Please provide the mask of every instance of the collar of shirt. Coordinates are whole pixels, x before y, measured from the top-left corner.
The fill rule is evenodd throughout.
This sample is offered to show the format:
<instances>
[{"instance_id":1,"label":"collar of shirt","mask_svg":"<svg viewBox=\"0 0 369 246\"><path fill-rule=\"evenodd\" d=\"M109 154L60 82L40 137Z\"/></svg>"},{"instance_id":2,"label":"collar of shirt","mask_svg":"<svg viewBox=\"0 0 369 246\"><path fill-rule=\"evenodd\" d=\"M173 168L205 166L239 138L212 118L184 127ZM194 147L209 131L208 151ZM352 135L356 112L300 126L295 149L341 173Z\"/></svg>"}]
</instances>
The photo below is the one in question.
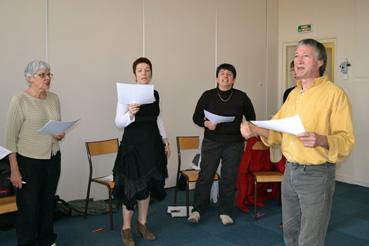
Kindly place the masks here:
<instances>
[{"instance_id":1,"label":"collar of shirt","mask_svg":"<svg viewBox=\"0 0 369 246\"><path fill-rule=\"evenodd\" d=\"M312 86L307 90L309 90L317 86L318 86L329 79L328 78L327 76L322 76L317 78L313 81L313 82ZM302 87L301 80L297 80L296 82L297 88L298 86L299 91L302 91Z\"/></svg>"}]
</instances>

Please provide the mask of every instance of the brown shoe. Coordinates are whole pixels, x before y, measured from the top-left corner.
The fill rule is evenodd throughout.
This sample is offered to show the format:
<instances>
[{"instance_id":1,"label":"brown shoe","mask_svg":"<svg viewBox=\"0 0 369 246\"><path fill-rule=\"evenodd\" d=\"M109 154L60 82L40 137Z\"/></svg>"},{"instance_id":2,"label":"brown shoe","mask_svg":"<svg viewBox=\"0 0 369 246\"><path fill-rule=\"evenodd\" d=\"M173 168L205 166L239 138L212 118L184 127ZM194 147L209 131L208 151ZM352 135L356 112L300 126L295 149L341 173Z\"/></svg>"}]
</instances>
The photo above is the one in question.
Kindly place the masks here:
<instances>
[{"instance_id":1,"label":"brown shoe","mask_svg":"<svg viewBox=\"0 0 369 246\"><path fill-rule=\"evenodd\" d=\"M156 238L156 236L152 233L148 227L147 223L145 224L141 224L141 223L137 221L137 234L143 237L145 241L146 240L155 240Z\"/></svg>"},{"instance_id":2,"label":"brown shoe","mask_svg":"<svg viewBox=\"0 0 369 246\"><path fill-rule=\"evenodd\" d=\"M130 227L129 229L121 230L121 234L122 240L125 246L135 246L135 242L132 237L131 231Z\"/></svg>"}]
</instances>

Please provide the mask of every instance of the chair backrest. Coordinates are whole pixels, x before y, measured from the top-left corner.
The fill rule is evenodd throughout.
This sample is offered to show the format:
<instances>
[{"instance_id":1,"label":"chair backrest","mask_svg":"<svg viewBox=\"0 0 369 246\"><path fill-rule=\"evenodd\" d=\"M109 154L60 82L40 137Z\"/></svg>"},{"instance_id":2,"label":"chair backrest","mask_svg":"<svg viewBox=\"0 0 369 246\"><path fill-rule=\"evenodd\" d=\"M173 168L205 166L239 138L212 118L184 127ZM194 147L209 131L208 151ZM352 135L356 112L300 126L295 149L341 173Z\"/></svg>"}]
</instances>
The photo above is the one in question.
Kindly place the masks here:
<instances>
[{"instance_id":1,"label":"chair backrest","mask_svg":"<svg viewBox=\"0 0 369 246\"><path fill-rule=\"evenodd\" d=\"M114 138L114 139L101 140L97 141L85 142L86 149L90 168L90 179L92 178L92 174L93 170L92 161L91 157L100 155L116 153L118 151L119 147L119 143L118 138Z\"/></svg>"},{"instance_id":2,"label":"chair backrest","mask_svg":"<svg viewBox=\"0 0 369 246\"><path fill-rule=\"evenodd\" d=\"M199 148L200 140L199 136L177 136L176 139L177 145L178 163L177 175L178 177L180 170L181 172L181 151L184 150L196 150Z\"/></svg>"},{"instance_id":3,"label":"chair backrest","mask_svg":"<svg viewBox=\"0 0 369 246\"><path fill-rule=\"evenodd\" d=\"M117 152L119 147L119 143L117 138L113 139L103 140L88 142L85 143L87 152L89 156L93 156L107 154Z\"/></svg>"}]
</instances>

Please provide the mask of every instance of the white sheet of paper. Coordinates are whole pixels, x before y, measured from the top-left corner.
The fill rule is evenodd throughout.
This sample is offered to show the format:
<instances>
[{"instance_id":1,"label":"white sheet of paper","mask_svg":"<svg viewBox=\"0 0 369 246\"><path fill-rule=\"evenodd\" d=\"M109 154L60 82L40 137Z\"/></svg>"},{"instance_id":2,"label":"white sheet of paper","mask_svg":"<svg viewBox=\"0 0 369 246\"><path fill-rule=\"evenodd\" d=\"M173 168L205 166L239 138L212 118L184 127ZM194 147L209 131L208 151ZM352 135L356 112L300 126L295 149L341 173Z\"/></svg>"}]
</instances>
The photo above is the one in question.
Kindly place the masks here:
<instances>
[{"instance_id":1,"label":"white sheet of paper","mask_svg":"<svg viewBox=\"0 0 369 246\"><path fill-rule=\"evenodd\" d=\"M214 114L206 110L204 110L205 117L210 121L217 124L219 123L232 122L234 121L235 117L236 116L222 116Z\"/></svg>"},{"instance_id":2,"label":"white sheet of paper","mask_svg":"<svg viewBox=\"0 0 369 246\"><path fill-rule=\"evenodd\" d=\"M0 161L2 159L11 153L11 151L5 148L0 146Z\"/></svg>"},{"instance_id":3,"label":"white sheet of paper","mask_svg":"<svg viewBox=\"0 0 369 246\"><path fill-rule=\"evenodd\" d=\"M149 85L134 84L120 83L118 81L117 86L117 90L118 102L122 104L147 104L152 103L155 101L154 92L154 86L149 84Z\"/></svg>"},{"instance_id":4,"label":"white sheet of paper","mask_svg":"<svg viewBox=\"0 0 369 246\"><path fill-rule=\"evenodd\" d=\"M295 114L295 116L285 118L277 120L257 121L250 121L254 124L259 127L260 127L290 134L295 135L305 132L305 129L301 120L299 116Z\"/></svg>"},{"instance_id":5,"label":"white sheet of paper","mask_svg":"<svg viewBox=\"0 0 369 246\"><path fill-rule=\"evenodd\" d=\"M64 132L68 129L72 127L75 123L79 121L79 119L74 121L68 122L58 121L50 120L41 128L38 131L43 134L47 134L54 135L59 134Z\"/></svg>"},{"instance_id":6,"label":"white sheet of paper","mask_svg":"<svg viewBox=\"0 0 369 246\"><path fill-rule=\"evenodd\" d=\"M187 215L187 207L185 206L168 206L167 213L171 214L171 217L186 217ZM189 206L189 213L191 213L193 208L193 206Z\"/></svg>"},{"instance_id":7,"label":"white sheet of paper","mask_svg":"<svg viewBox=\"0 0 369 246\"><path fill-rule=\"evenodd\" d=\"M105 181L113 181L113 175L109 175L102 178L99 178L100 180Z\"/></svg>"}]
</instances>

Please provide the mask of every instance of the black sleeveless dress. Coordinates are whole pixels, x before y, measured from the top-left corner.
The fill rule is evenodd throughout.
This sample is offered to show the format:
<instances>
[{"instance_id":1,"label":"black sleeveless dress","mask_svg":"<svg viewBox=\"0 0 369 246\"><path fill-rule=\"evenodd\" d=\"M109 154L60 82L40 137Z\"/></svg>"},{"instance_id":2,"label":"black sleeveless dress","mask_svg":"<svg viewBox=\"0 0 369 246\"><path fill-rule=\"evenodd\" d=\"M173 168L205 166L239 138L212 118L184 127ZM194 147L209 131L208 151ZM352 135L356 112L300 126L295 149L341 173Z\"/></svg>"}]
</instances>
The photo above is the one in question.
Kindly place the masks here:
<instances>
[{"instance_id":1,"label":"black sleeveless dress","mask_svg":"<svg viewBox=\"0 0 369 246\"><path fill-rule=\"evenodd\" d=\"M135 117L135 121L125 128L113 170L114 178L116 185L113 191L114 198L119 202L124 204L128 210L133 210L138 200L146 199L149 195L157 200L162 200L166 194L164 189L165 179L168 175L167 168L167 160L164 145L158 129L157 120L160 111L159 104L159 95L157 91L153 91L156 101L150 104L141 105L139 110Z\"/></svg>"}]
</instances>

